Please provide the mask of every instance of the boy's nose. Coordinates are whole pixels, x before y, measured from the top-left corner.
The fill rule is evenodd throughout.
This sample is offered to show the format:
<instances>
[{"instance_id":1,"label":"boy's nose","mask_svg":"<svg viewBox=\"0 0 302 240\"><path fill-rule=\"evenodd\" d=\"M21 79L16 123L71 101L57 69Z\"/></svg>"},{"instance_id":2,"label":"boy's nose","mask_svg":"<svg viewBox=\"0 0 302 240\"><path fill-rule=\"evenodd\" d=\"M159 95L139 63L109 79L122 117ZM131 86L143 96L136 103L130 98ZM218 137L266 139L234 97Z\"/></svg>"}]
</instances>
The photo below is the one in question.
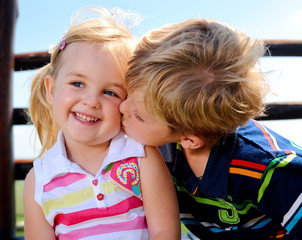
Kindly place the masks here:
<instances>
[{"instance_id":1,"label":"boy's nose","mask_svg":"<svg viewBox=\"0 0 302 240\"><path fill-rule=\"evenodd\" d=\"M123 102L122 101L119 107L120 111L123 115L126 115L127 107L126 107L128 99L127 97Z\"/></svg>"}]
</instances>

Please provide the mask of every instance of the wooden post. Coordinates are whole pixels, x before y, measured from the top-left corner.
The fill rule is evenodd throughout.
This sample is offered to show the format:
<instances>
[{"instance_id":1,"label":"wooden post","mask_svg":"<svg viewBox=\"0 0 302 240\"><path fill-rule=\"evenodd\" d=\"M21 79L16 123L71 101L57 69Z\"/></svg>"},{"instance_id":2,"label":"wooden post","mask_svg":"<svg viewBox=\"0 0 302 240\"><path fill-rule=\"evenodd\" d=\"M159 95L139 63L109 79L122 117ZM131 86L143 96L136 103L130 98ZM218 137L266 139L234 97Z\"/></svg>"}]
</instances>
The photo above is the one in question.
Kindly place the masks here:
<instances>
[{"instance_id":1,"label":"wooden post","mask_svg":"<svg viewBox=\"0 0 302 240\"><path fill-rule=\"evenodd\" d=\"M14 40L15 25L18 13L17 6L17 0L1 0L0 3L0 87L0 163L0 239L13 239L15 235L15 211L14 188L14 163L12 159L12 148L11 144L12 140L12 116L13 112L12 107L12 75L14 68L14 56L13 52Z\"/></svg>"}]
</instances>

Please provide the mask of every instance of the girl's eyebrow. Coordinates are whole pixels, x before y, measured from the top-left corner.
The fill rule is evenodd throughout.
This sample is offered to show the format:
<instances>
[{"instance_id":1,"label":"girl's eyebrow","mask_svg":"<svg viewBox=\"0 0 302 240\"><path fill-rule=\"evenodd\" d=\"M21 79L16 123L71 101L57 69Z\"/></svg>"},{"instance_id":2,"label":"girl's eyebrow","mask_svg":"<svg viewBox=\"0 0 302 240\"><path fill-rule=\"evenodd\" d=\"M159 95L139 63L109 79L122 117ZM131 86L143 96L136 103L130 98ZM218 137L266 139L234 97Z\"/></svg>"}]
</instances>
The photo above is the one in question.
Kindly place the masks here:
<instances>
[{"instance_id":1,"label":"girl's eyebrow","mask_svg":"<svg viewBox=\"0 0 302 240\"><path fill-rule=\"evenodd\" d=\"M88 78L88 76L85 76L87 75L74 71L70 71L72 72L68 72L67 75L68 76L75 76L81 78ZM113 81L111 84L113 86L123 89L125 89L124 85L120 83L116 82Z\"/></svg>"},{"instance_id":2,"label":"girl's eyebrow","mask_svg":"<svg viewBox=\"0 0 302 240\"><path fill-rule=\"evenodd\" d=\"M78 72L72 71L70 72L69 73L68 71L67 76L76 76L82 78L86 78L87 76Z\"/></svg>"},{"instance_id":3,"label":"girl's eyebrow","mask_svg":"<svg viewBox=\"0 0 302 240\"><path fill-rule=\"evenodd\" d=\"M125 89L124 85L120 83L114 82L112 82L112 85L119 88L124 89Z\"/></svg>"}]
</instances>

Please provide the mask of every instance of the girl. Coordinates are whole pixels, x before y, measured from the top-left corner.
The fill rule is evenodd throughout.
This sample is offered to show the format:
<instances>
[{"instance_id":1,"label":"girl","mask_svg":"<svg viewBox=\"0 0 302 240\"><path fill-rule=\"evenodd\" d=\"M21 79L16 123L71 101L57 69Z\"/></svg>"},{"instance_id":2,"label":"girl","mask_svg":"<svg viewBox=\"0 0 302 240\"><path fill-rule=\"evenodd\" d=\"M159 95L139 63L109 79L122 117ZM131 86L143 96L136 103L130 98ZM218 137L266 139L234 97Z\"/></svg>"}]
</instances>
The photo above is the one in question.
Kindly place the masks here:
<instances>
[{"instance_id":1,"label":"girl","mask_svg":"<svg viewBox=\"0 0 302 240\"><path fill-rule=\"evenodd\" d=\"M180 232L177 205L173 184L160 153L156 148L146 147L120 132L120 119L119 104L127 97L124 85L124 76L127 61L131 53L132 36L127 30L117 24L113 18L118 16L105 11L95 10L98 15L93 18L73 23L61 42L51 52L51 62L40 70L32 83L30 103L30 115L36 128L43 147L41 156L34 161L34 167L29 173L25 181L24 193L25 239L170 239L180 239Z\"/></svg>"}]
</instances>

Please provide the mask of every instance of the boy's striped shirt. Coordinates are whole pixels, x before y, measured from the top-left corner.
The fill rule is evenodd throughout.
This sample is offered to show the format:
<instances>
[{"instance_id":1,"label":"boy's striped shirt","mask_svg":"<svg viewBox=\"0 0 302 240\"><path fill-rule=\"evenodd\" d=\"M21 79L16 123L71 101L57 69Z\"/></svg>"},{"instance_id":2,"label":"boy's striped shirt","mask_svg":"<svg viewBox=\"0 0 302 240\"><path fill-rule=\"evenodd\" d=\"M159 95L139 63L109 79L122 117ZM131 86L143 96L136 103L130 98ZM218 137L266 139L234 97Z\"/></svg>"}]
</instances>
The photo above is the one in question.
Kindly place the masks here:
<instances>
[{"instance_id":1,"label":"boy's striped shirt","mask_svg":"<svg viewBox=\"0 0 302 240\"><path fill-rule=\"evenodd\" d=\"M249 120L246 126L238 128L236 132L213 147L202 179L195 177L186 160L179 144L170 144L160 148L173 176L177 191L182 221L191 232L202 239L248 239L302 239L302 157L302 149L292 142L280 136L254 120Z\"/></svg>"}]
</instances>

